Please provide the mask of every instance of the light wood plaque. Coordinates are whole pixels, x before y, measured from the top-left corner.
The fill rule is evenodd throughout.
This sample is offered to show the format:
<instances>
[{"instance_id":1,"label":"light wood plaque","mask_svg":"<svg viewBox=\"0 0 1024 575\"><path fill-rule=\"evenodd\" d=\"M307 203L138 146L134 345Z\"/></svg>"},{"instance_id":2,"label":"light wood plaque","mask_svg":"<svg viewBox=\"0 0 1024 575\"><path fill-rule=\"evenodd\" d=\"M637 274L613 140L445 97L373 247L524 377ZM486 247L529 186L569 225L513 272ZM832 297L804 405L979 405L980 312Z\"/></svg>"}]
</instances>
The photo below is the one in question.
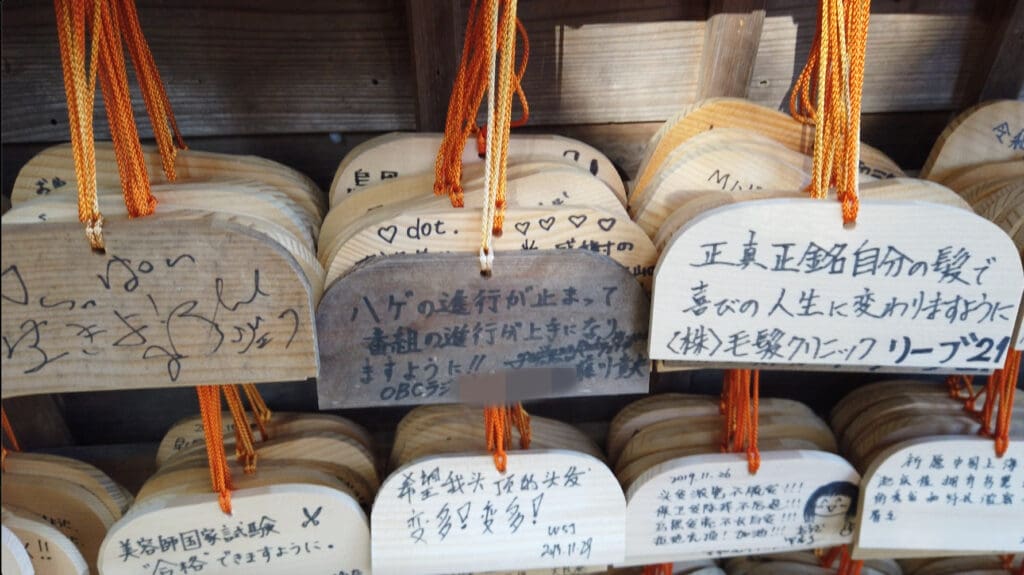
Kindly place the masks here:
<instances>
[{"instance_id":1,"label":"light wood plaque","mask_svg":"<svg viewBox=\"0 0 1024 575\"><path fill-rule=\"evenodd\" d=\"M1019 255L1007 235L993 224L965 210L924 202L863 202L855 228L843 228L838 202L792 199L741 202L705 212L684 225L669 242L658 264L653 295L650 353L652 359L685 361L697 364L800 365L856 367L862 369L918 369L990 371L1002 365L1012 337L1024 284Z\"/></svg>"},{"instance_id":2,"label":"light wood plaque","mask_svg":"<svg viewBox=\"0 0 1024 575\"><path fill-rule=\"evenodd\" d=\"M427 457L395 471L382 485L371 515L373 571L376 575L416 573L431 574L466 572L486 564L488 570L553 568L569 565L604 565L621 562L624 550L625 503L621 490L610 470L600 461L588 455L562 450L509 451L506 474L499 474L489 453Z\"/></svg>"},{"instance_id":3,"label":"light wood plaque","mask_svg":"<svg viewBox=\"0 0 1024 575\"><path fill-rule=\"evenodd\" d=\"M176 215L172 217L156 215L140 221L112 218L105 223L106 253L93 253L78 222L3 226L1 262L2 273L3 397L39 393L303 380L316 374L312 289L298 264L284 248L248 227L216 215Z\"/></svg>"},{"instance_id":4,"label":"light wood plaque","mask_svg":"<svg viewBox=\"0 0 1024 575\"><path fill-rule=\"evenodd\" d=\"M369 574L369 535L366 515L351 497L339 491L318 485L282 484L235 491L232 495L232 516L221 511L215 494L173 495L151 499L139 505L111 528L100 550L99 569L106 575L125 574L180 573L181 564L201 573L244 573L258 575L288 573L318 575Z\"/></svg>"},{"instance_id":5,"label":"light wood plaque","mask_svg":"<svg viewBox=\"0 0 1024 575\"><path fill-rule=\"evenodd\" d=\"M660 464L641 475L628 490L626 521L627 543L625 565L651 564L709 557L737 556L828 547L851 542L859 476L850 464L835 454L813 451L762 451L760 468L755 476L750 474L745 454L712 454L683 457Z\"/></svg>"},{"instance_id":6,"label":"light wood plaque","mask_svg":"<svg viewBox=\"0 0 1024 575\"><path fill-rule=\"evenodd\" d=\"M865 472L861 488L858 525L853 553L855 558L887 557L902 558L989 553L1019 553L1024 551L1024 458L1024 442L1012 441L1002 459L995 456L992 439L976 436L955 437L922 437L897 444L879 455Z\"/></svg>"}]
</instances>

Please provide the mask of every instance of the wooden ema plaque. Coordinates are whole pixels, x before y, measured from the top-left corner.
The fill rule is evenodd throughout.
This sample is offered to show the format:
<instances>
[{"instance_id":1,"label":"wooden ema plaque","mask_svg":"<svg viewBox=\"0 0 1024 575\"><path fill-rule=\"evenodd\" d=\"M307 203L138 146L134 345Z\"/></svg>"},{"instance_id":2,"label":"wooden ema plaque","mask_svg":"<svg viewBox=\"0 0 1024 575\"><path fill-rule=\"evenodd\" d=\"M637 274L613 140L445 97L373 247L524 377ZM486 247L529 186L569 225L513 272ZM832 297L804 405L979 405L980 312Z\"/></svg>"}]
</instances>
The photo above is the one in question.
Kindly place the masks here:
<instances>
[{"instance_id":1,"label":"wooden ema plaque","mask_svg":"<svg viewBox=\"0 0 1024 575\"><path fill-rule=\"evenodd\" d=\"M625 504L620 486L605 464L592 456L567 450L508 451L507 472L499 473L490 454L427 457L395 471L381 486L371 514L373 574L380 575L415 573L430 574L608 564L622 562L624 548Z\"/></svg>"},{"instance_id":2,"label":"wooden ema plaque","mask_svg":"<svg viewBox=\"0 0 1024 575\"><path fill-rule=\"evenodd\" d=\"M816 451L762 451L762 462L757 475L750 475L745 454L712 454L682 457L659 465L642 474L627 492L626 531L626 565L654 564L710 557L740 556L830 547L851 542L859 476L848 462L834 454Z\"/></svg>"},{"instance_id":3,"label":"wooden ema plaque","mask_svg":"<svg viewBox=\"0 0 1024 575\"><path fill-rule=\"evenodd\" d=\"M302 380L317 374L310 285L290 253L258 232L220 216L177 214L171 217L157 215L138 221L111 217L105 224L106 253L93 253L78 222L3 226L0 266L2 270L2 349L3 397L40 393Z\"/></svg>"},{"instance_id":4,"label":"wooden ema plaque","mask_svg":"<svg viewBox=\"0 0 1024 575\"><path fill-rule=\"evenodd\" d=\"M466 254L430 254L386 256L358 267L329 286L316 313L321 366L318 382L319 408L459 402L505 403L535 397L646 393L650 367L646 354L648 299L641 286L628 271L606 256L578 251L497 252L492 277L481 277L478 256Z\"/></svg>"},{"instance_id":5,"label":"wooden ema plaque","mask_svg":"<svg viewBox=\"0 0 1024 575\"><path fill-rule=\"evenodd\" d=\"M300 484L281 484L235 491L232 495L232 515L225 515L218 506L216 494L163 496L140 504L111 528L100 550L99 571L107 575L123 574L140 575L163 574L167 575L237 573L274 575L284 573L319 575L356 575L369 573L369 534L367 516L354 500L342 492L323 486Z\"/></svg>"},{"instance_id":6,"label":"wooden ema plaque","mask_svg":"<svg viewBox=\"0 0 1024 575\"><path fill-rule=\"evenodd\" d=\"M991 438L965 436L920 438L901 443L882 453L870 466L864 476L858 514L859 520L853 553L855 558L889 557L894 558L928 557L950 555L1021 553L1024 549L1024 442L1012 439L1003 458L995 457Z\"/></svg>"},{"instance_id":7,"label":"wooden ema plaque","mask_svg":"<svg viewBox=\"0 0 1024 575\"><path fill-rule=\"evenodd\" d=\"M705 212L684 225L669 242L656 268L652 305L650 352L652 359L716 365L802 365L820 367L854 367L865 370L969 371L988 372L1002 366L1013 336L1023 283L1020 257L1008 236L993 224L965 210L923 202L863 202L856 226L849 230L841 224L840 203L805 199L780 199L738 203Z\"/></svg>"}]
</instances>

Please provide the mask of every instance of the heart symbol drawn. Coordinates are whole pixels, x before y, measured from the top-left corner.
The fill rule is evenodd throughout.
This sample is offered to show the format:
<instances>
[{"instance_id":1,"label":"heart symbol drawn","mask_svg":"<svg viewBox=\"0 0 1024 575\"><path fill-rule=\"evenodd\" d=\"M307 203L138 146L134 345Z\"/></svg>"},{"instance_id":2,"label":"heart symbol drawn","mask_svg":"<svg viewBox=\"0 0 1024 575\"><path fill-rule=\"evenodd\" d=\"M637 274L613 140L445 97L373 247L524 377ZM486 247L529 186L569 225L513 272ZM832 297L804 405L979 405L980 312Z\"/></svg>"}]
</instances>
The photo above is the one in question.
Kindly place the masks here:
<instances>
[{"instance_id":1,"label":"heart symbol drawn","mask_svg":"<svg viewBox=\"0 0 1024 575\"><path fill-rule=\"evenodd\" d=\"M397 225L392 225L390 226L382 227L377 229L377 235L382 239L390 244L392 244L395 237L397 233Z\"/></svg>"},{"instance_id":2,"label":"heart symbol drawn","mask_svg":"<svg viewBox=\"0 0 1024 575\"><path fill-rule=\"evenodd\" d=\"M515 224L515 229L520 233L525 236L526 236L528 230L530 226L530 221L523 221Z\"/></svg>"},{"instance_id":3,"label":"heart symbol drawn","mask_svg":"<svg viewBox=\"0 0 1024 575\"><path fill-rule=\"evenodd\" d=\"M587 217L584 213L579 215L570 215L568 218L571 223L578 229L587 221Z\"/></svg>"},{"instance_id":4,"label":"heart symbol drawn","mask_svg":"<svg viewBox=\"0 0 1024 575\"><path fill-rule=\"evenodd\" d=\"M598 224L601 229L606 232L610 231L616 223L616 218L603 218L598 220Z\"/></svg>"},{"instance_id":5,"label":"heart symbol drawn","mask_svg":"<svg viewBox=\"0 0 1024 575\"><path fill-rule=\"evenodd\" d=\"M538 224L546 231L550 230L555 222L556 217L549 217L538 220Z\"/></svg>"}]
</instances>

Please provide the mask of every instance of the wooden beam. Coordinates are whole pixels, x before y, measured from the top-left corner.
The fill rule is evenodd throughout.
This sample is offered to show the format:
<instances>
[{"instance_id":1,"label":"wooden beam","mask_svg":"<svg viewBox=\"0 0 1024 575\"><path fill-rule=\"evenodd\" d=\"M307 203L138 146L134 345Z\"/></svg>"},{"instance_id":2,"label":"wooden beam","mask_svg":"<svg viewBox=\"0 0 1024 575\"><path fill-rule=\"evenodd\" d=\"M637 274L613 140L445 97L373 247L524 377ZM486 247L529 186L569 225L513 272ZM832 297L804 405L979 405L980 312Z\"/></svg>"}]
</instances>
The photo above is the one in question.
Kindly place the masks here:
<instances>
[{"instance_id":1,"label":"wooden beam","mask_svg":"<svg viewBox=\"0 0 1024 575\"><path fill-rule=\"evenodd\" d=\"M414 71L416 92L416 126L418 131L443 132L451 90L458 68L464 32L464 12L461 1L437 2L430 0L407 0L407 18L409 30L412 67Z\"/></svg>"},{"instance_id":2,"label":"wooden beam","mask_svg":"<svg viewBox=\"0 0 1024 575\"><path fill-rule=\"evenodd\" d=\"M697 99L728 96L745 98L751 80L765 17L765 0L711 0L705 32L705 40L701 58Z\"/></svg>"},{"instance_id":3,"label":"wooden beam","mask_svg":"<svg viewBox=\"0 0 1024 575\"><path fill-rule=\"evenodd\" d=\"M1016 99L1024 97L1024 66L1021 62L1024 58L1024 2L1016 2L1011 13L999 23L1002 29L995 37L994 46L994 58L980 93L979 100L1004 99Z\"/></svg>"}]
</instances>

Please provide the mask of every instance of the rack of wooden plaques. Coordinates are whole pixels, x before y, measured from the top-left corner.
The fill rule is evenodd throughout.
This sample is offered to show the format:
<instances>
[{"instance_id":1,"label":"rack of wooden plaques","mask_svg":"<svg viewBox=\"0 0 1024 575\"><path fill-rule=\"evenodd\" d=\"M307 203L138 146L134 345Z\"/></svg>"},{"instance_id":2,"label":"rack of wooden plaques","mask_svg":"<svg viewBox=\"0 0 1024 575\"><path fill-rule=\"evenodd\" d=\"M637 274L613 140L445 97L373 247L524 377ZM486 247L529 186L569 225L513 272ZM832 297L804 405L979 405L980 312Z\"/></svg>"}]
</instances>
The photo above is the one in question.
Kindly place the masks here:
<instances>
[{"instance_id":1,"label":"rack of wooden plaques","mask_svg":"<svg viewBox=\"0 0 1024 575\"><path fill-rule=\"evenodd\" d=\"M386 157L409 161L422 147L437 149L469 2L362 1L310 8L263 0L227 7L138 2L182 130L196 149L253 153L302 169L265 177L266 187L310 190L315 221L291 216L260 227L231 211L257 216L265 208L224 199L217 210L176 209L139 222L109 213L104 254L91 251L76 220L66 223L68 206L55 198L75 188L67 146L38 151L69 133L50 3L4 5L3 158L6 189L19 218L4 219L0 244L3 398L108 390L133 406L145 401L117 390L317 379L319 409L428 410L416 429L447 447L437 434L480 415L475 406L453 416L439 404L545 399L615 403L617 396L660 391L684 369L729 367L908 374L989 373L1012 346L1023 350L1020 249L984 199L1021 193L1003 180L1018 176L1024 119L997 115L954 149L957 158L999 145L1009 153L979 172L942 175L926 152L955 115L984 101L1024 99L1023 4L1006 0L927 4L874 1L864 98L861 217L853 230L839 227L839 205L794 197L807 172L808 132L792 127L781 110L813 36L816 2L747 0L623 2L521 2L520 15L531 37L531 63L523 84L532 108L524 155L537 165L510 175L512 205L492 278L477 274L478 220L435 199L406 210L430 176L402 187L433 164L337 164L362 146L392 145ZM564 428L539 418L538 428L572 444L511 451L505 476L476 443L452 451L411 448L387 464L368 457L380 489L351 478L350 495L312 485L285 494L265 486L236 492L232 524L266 524L246 503L271 500L282 511L271 519L282 540L296 535L337 574L500 569L579 567L578 571L852 543L862 557L935 555L934 544L955 553L1021 552L1022 532L991 533L990 525L1018 525L1024 457L1018 440L1003 458L990 457L991 440L923 434L878 449L866 466L810 440L766 438L760 473L751 477L740 454L689 454L632 473L626 488L612 460ZM179 494L143 505L167 505L189 528L170 533L142 508L129 510L99 562L106 573L127 562L115 542L177 537L179 548L143 568L189 562L204 530L226 529L213 495ZM772 528L731 532L691 520L683 500L727 484L737 505L783 505ZM838 484L859 484L858 517L804 515L807 505ZM30 562L7 543L30 530L56 550L67 541L4 511L5 565ZM212 154L190 150L179 194L205 195ZM573 362L543 363L541 349L592 346L608 351L581 373ZM965 320L910 322L909 316L946 317L931 301L936 292L965 304ZM245 187L265 164L249 157L230 167L232 184ZM517 337L548 337L547 325L561 327L558 338L526 349L501 338L512 324ZM939 531L954 502L976 538ZM345 558L309 533L345 531ZM15 412L11 417L27 439L46 432ZM456 351L463 337L489 342L484 354ZM908 502L904 481L940 485ZM667 144L660 158L644 148L653 135ZM81 409L67 395L50 417ZM165 409L183 416L195 407L170 399ZM117 180L112 164L100 174L101 187ZM156 423L138 420L139 433L152 438ZM364 452L347 444L344 452L363 462ZM97 435L72 422L87 444ZM764 426L793 415L769 412ZM556 250L569 241L596 249ZM329 213L337 194L348 208ZM730 512L699 510L715 521ZM467 192L468 213L482 203Z\"/></svg>"}]
</instances>

